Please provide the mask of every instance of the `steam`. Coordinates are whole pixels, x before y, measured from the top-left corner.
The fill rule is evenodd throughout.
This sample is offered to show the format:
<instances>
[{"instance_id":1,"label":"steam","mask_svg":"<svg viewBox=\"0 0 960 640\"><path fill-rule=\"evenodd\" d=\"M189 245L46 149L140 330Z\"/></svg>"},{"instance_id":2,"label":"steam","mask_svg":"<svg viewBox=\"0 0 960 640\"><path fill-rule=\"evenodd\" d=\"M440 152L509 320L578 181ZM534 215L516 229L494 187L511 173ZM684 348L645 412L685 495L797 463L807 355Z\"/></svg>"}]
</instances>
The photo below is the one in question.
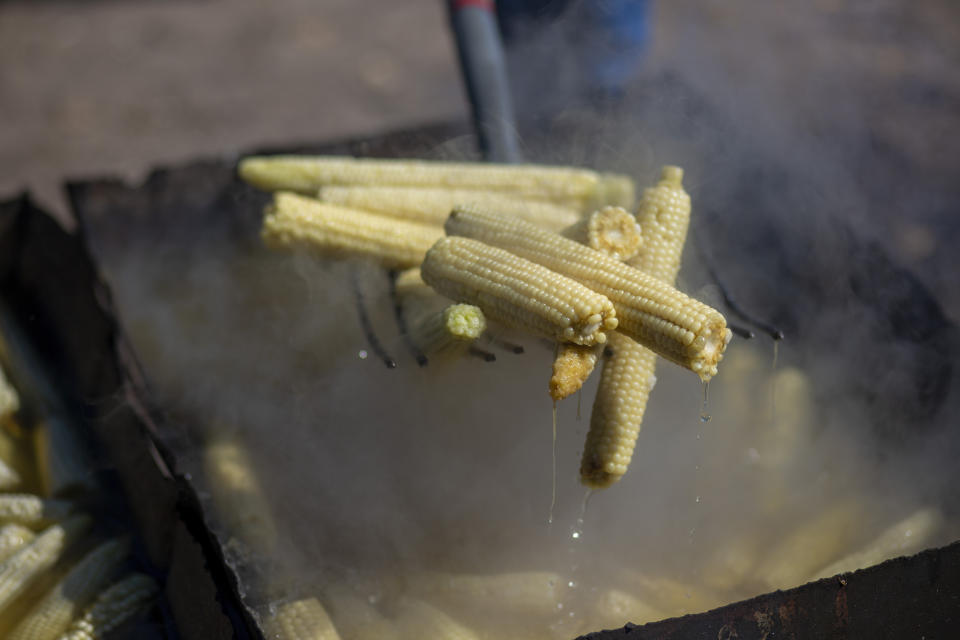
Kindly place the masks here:
<instances>
[{"instance_id":1,"label":"steam","mask_svg":"<svg viewBox=\"0 0 960 640\"><path fill-rule=\"evenodd\" d=\"M100 247L123 318L160 400L183 430L178 439L183 468L202 478L199 448L213 433L227 432L247 448L281 535L278 554L266 560L247 548L234 558L253 583L268 573L283 593L313 593L324 584L364 576L401 576L422 569L485 573L526 569L554 569L580 584L575 613L605 585L630 585L629 572L660 576L691 585L722 584L710 571L746 547L757 564L784 539L830 509L848 508L860 514L852 542L860 545L912 510L933 505L946 512L948 523L926 546L957 537L956 497L949 483L957 450L954 328L921 284L870 246L892 247L894 202L878 209L873 177L888 177L886 164L856 164L869 153L866 98L844 100L842 76L821 77L825 68L845 73L841 48L820 43L826 25L814 10L791 6L789 18L766 16L786 9L763 4L707 5L708 21L688 21L683 9L660 3L677 36L659 41L625 109L597 115L582 109L563 111L548 126L547 140L528 138L527 153L542 161L588 164L631 173L648 185L662 163L685 165L695 205L694 227L705 252L743 304L786 330L775 367L769 339L735 340L710 387L709 424L699 421L702 391L696 376L662 361L630 472L617 486L593 495L585 512L577 472L597 376L584 386L580 420L575 397L558 406L558 502L553 526L546 524L551 493L551 406L547 391L552 350L529 338L509 336L527 347L523 356L496 349L496 364L473 359L416 367L393 326L385 273L366 264L330 263L305 255L274 255L259 247L252 232L231 243L199 221L185 241L132 237ZM390 371L368 354L348 283L357 269L377 333L400 366ZM707 299L716 296L692 241L680 287ZM714 606L778 587L753 579L720 590ZM946 276L936 261L924 263L923 279L941 293ZM462 139L437 150L439 156L462 158ZM905 184L912 206L935 205L936 194L926 204ZM956 311L955 298L938 301Z\"/></svg>"}]
</instances>

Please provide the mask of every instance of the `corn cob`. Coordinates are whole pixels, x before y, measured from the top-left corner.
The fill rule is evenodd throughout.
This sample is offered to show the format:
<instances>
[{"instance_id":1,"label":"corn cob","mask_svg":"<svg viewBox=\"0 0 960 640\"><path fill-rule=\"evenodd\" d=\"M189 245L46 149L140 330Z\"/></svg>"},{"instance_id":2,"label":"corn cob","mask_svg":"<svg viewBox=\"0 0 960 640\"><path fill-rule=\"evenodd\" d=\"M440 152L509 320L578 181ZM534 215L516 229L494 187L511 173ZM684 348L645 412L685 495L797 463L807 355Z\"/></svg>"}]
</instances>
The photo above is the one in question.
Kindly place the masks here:
<instances>
[{"instance_id":1,"label":"corn cob","mask_svg":"<svg viewBox=\"0 0 960 640\"><path fill-rule=\"evenodd\" d=\"M269 502L257 477L248 453L237 440L218 434L204 448L204 470L209 482L214 508L218 516L222 519L227 530L258 553L270 554L275 550L277 543L277 533Z\"/></svg>"},{"instance_id":2,"label":"corn cob","mask_svg":"<svg viewBox=\"0 0 960 640\"><path fill-rule=\"evenodd\" d=\"M705 381L713 376L731 335L722 314L708 306L683 294L665 282L578 243L527 224L474 208L456 207L445 226L448 235L469 237L506 250L571 278L606 296L613 302L621 331L666 358L695 372Z\"/></svg>"},{"instance_id":3,"label":"corn cob","mask_svg":"<svg viewBox=\"0 0 960 640\"><path fill-rule=\"evenodd\" d=\"M58 640L98 640L107 636L148 609L159 591L158 586L152 578L142 574L131 574L108 588L100 594L80 619L73 622L68 629Z\"/></svg>"},{"instance_id":4,"label":"corn cob","mask_svg":"<svg viewBox=\"0 0 960 640\"><path fill-rule=\"evenodd\" d=\"M549 616L555 614L567 591L567 583L555 572L528 571L486 575L433 572L411 575L407 581L411 593L457 607L470 607L500 614L518 614L528 616Z\"/></svg>"},{"instance_id":5,"label":"corn cob","mask_svg":"<svg viewBox=\"0 0 960 640\"><path fill-rule=\"evenodd\" d=\"M466 238L441 238L428 253L421 268L423 280L441 294L454 300L478 305L488 317L504 324L557 340L587 345L606 342L605 329L614 329L617 325L616 313L608 299L565 277L500 249Z\"/></svg>"},{"instance_id":6,"label":"corn cob","mask_svg":"<svg viewBox=\"0 0 960 640\"><path fill-rule=\"evenodd\" d=\"M637 255L643 244L641 228L634 217L623 208L609 206L598 210L560 231L561 235L608 255L617 260L627 260ZM501 214L505 212L498 209L488 208Z\"/></svg>"},{"instance_id":7,"label":"corn cob","mask_svg":"<svg viewBox=\"0 0 960 640\"><path fill-rule=\"evenodd\" d=\"M35 533L29 529L19 524L11 523L0 527L0 562L4 561L35 538Z\"/></svg>"},{"instance_id":8,"label":"corn cob","mask_svg":"<svg viewBox=\"0 0 960 640\"><path fill-rule=\"evenodd\" d=\"M386 618L373 606L368 601L343 588L337 587L325 591L323 600L336 627L340 632L343 638L351 640L388 640L397 637L397 632Z\"/></svg>"},{"instance_id":9,"label":"corn cob","mask_svg":"<svg viewBox=\"0 0 960 640\"><path fill-rule=\"evenodd\" d=\"M505 193L518 197L559 203L585 211L588 207L606 203L631 206L632 183L628 178L614 174L602 175L588 169L534 165L504 165L481 163L458 163L415 160L379 159L362 159L347 157L314 157L275 156L245 158L239 165L239 175L252 185L268 191L289 190L312 195L325 185L375 185L437 187L491 191Z\"/></svg>"},{"instance_id":10,"label":"corn cob","mask_svg":"<svg viewBox=\"0 0 960 640\"><path fill-rule=\"evenodd\" d=\"M581 463L581 482L592 488L608 487L618 481L628 469L639 434L649 395L655 384L656 354L627 335L611 335L608 358L604 361ZM690 199L682 188L682 168L667 166L657 187L645 191L638 214L643 240L643 251L630 262L649 275L672 286L679 270L691 212Z\"/></svg>"},{"instance_id":11,"label":"corn cob","mask_svg":"<svg viewBox=\"0 0 960 640\"><path fill-rule=\"evenodd\" d=\"M8 491L16 488L21 484L22 480L20 474L10 465L1 459L0 460L0 491Z\"/></svg>"},{"instance_id":12,"label":"corn cob","mask_svg":"<svg viewBox=\"0 0 960 640\"><path fill-rule=\"evenodd\" d=\"M64 550L90 526L89 516L75 516L60 524L53 525L42 532L31 542L0 564L0 612L5 607L59 560Z\"/></svg>"},{"instance_id":13,"label":"corn cob","mask_svg":"<svg viewBox=\"0 0 960 640\"><path fill-rule=\"evenodd\" d=\"M436 607L423 601L407 598L403 598L398 604L398 612L396 622L400 637L406 640L479 640L479 636L469 629Z\"/></svg>"},{"instance_id":14,"label":"corn cob","mask_svg":"<svg viewBox=\"0 0 960 640\"><path fill-rule=\"evenodd\" d=\"M72 502L53 499L44 499L34 495L26 494L0 494L0 522L11 522L29 525L41 525L63 519L74 510L75 506Z\"/></svg>"},{"instance_id":15,"label":"corn cob","mask_svg":"<svg viewBox=\"0 0 960 640\"><path fill-rule=\"evenodd\" d=\"M267 245L276 249L306 248L336 257L352 256L372 258L386 266L403 268L418 265L431 245L443 235L439 228L345 208L290 193L281 192L275 194L273 206L269 208L263 224L262 237Z\"/></svg>"},{"instance_id":16,"label":"corn cob","mask_svg":"<svg viewBox=\"0 0 960 640\"><path fill-rule=\"evenodd\" d=\"M34 606L9 635L9 640L54 640L65 631L76 614L84 607L106 586L129 552L129 544L124 539L107 541L89 553L39 602Z\"/></svg>"},{"instance_id":17,"label":"corn cob","mask_svg":"<svg viewBox=\"0 0 960 640\"><path fill-rule=\"evenodd\" d=\"M858 504L845 501L830 508L804 523L774 547L760 564L755 576L771 589L791 588L800 584L820 567L824 567L837 560L855 539L863 517L863 510Z\"/></svg>"},{"instance_id":18,"label":"corn cob","mask_svg":"<svg viewBox=\"0 0 960 640\"><path fill-rule=\"evenodd\" d=\"M264 637L273 640L339 640L340 636L322 604L315 598L307 598L286 603L278 606L264 622Z\"/></svg>"},{"instance_id":19,"label":"corn cob","mask_svg":"<svg viewBox=\"0 0 960 640\"><path fill-rule=\"evenodd\" d=\"M697 586L681 582L665 576L654 576L632 571L625 571L623 585L626 590L642 600L665 617L671 617L706 611L725 603L725 598L718 594Z\"/></svg>"},{"instance_id":20,"label":"corn cob","mask_svg":"<svg viewBox=\"0 0 960 640\"><path fill-rule=\"evenodd\" d=\"M549 392L552 400L559 401L568 397L580 389L595 367L603 349L603 345L591 346L586 346L567 344L560 344L552 366L552 375L549 381ZM613 340L616 334L610 334L609 339Z\"/></svg>"},{"instance_id":21,"label":"corn cob","mask_svg":"<svg viewBox=\"0 0 960 640\"><path fill-rule=\"evenodd\" d=\"M482 310L477 306L465 304L454 304L423 318L410 328L410 339L425 355L429 356L464 347L478 338L486 329L486 321Z\"/></svg>"},{"instance_id":22,"label":"corn cob","mask_svg":"<svg viewBox=\"0 0 960 640\"><path fill-rule=\"evenodd\" d=\"M85 445L78 433L76 424L56 413L50 412L33 428L34 443L41 486L44 496L89 496L97 491L97 480L93 471L94 465Z\"/></svg>"},{"instance_id":23,"label":"corn cob","mask_svg":"<svg viewBox=\"0 0 960 640\"><path fill-rule=\"evenodd\" d=\"M545 229L559 230L575 223L581 217L578 210L542 201L526 200L510 195L478 190L419 187L363 186L325 186L320 189L318 196L320 200L341 206L374 212L383 215L431 225L442 225L453 208L459 204L477 204L497 211L503 214L525 220Z\"/></svg>"},{"instance_id":24,"label":"corn cob","mask_svg":"<svg viewBox=\"0 0 960 640\"><path fill-rule=\"evenodd\" d=\"M943 517L937 509L925 508L916 512L889 528L861 549L842 558L814 573L809 580L816 580L872 566L894 557L908 555L918 552L927 547L930 539L943 524Z\"/></svg>"}]
</instances>

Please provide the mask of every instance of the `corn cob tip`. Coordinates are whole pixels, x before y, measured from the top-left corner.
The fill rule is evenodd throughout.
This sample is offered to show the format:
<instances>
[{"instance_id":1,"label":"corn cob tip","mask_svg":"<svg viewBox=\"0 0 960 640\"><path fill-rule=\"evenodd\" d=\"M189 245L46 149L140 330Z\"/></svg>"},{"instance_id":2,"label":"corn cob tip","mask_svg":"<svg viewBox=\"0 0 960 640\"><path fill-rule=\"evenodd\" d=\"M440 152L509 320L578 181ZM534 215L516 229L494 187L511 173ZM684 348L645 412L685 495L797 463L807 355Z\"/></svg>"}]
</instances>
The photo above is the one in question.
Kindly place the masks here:
<instances>
[{"instance_id":1,"label":"corn cob tip","mask_svg":"<svg viewBox=\"0 0 960 640\"><path fill-rule=\"evenodd\" d=\"M682 187L682 182L684 174L684 171L681 167L673 165L664 165L661 170L661 177L660 182L669 184L678 187Z\"/></svg>"},{"instance_id":2,"label":"corn cob tip","mask_svg":"<svg viewBox=\"0 0 960 640\"><path fill-rule=\"evenodd\" d=\"M704 335L696 338L690 346L698 350L691 363L691 368L700 378L704 382L708 382L718 371L718 365L722 358L725 350L732 337L732 331L725 326L725 322L721 316L720 321L724 323L719 327L707 329Z\"/></svg>"},{"instance_id":3,"label":"corn cob tip","mask_svg":"<svg viewBox=\"0 0 960 640\"><path fill-rule=\"evenodd\" d=\"M447 307L444 311L444 321L450 336L463 340L476 340L486 329L486 322L485 317L479 307L466 304L457 304Z\"/></svg>"}]
</instances>

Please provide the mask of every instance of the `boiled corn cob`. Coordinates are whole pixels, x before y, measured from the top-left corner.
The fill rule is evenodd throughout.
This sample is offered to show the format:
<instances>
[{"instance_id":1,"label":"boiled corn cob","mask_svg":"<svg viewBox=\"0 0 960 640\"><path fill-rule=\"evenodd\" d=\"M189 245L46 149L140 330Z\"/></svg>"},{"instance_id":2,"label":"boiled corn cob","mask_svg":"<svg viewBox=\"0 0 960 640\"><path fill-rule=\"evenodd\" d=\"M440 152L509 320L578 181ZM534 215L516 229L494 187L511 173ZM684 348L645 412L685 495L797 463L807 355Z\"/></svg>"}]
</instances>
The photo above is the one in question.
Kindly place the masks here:
<instances>
[{"instance_id":1,"label":"boiled corn cob","mask_svg":"<svg viewBox=\"0 0 960 640\"><path fill-rule=\"evenodd\" d=\"M36 534L29 529L19 524L11 523L0 527L0 562L4 561L34 539Z\"/></svg>"},{"instance_id":2,"label":"boiled corn cob","mask_svg":"<svg viewBox=\"0 0 960 640\"><path fill-rule=\"evenodd\" d=\"M41 498L37 496L28 494L0 494L0 522L10 522L29 525L40 525L65 518L74 510L75 506L71 501Z\"/></svg>"},{"instance_id":3,"label":"boiled corn cob","mask_svg":"<svg viewBox=\"0 0 960 640\"><path fill-rule=\"evenodd\" d=\"M581 482L592 488L608 487L619 480L628 470L639 434L649 395L656 383L656 354L627 335L617 334L611 336L608 356L604 361L591 415L591 420L581 463ZM681 256L689 224L691 210L690 199L682 187L682 169L671 166L663 167L661 182L655 187L645 191L638 214L644 247L631 263L649 275L670 285L674 284L681 265Z\"/></svg>"},{"instance_id":4,"label":"boiled corn cob","mask_svg":"<svg viewBox=\"0 0 960 640\"><path fill-rule=\"evenodd\" d=\"M406 640L479 640L479 636L471 630L436 607L423 601L408 598L404 598L398 603L396 624L400 637Z\"/></svg>"},{"instance_id":5,"label":"boiled corn cob","mask_svg":"<svg viewBox=\"0 0 960 640\"><path fill-rule=\"evenodd\" d=\"M482 310L477 306L465 304L454 304L423 318L410 328L410 339L427 356L433 355L467 346L481 335L486 329L486 321Z\"/></svg>"},{"instance_id":6,"label":"boiled corn cob","mask_svg":"<svg viewBox=\"0 0 960 640\"><path fill-rule=\"evenodd\" d=\"M559 230L575 223L580 218L580 212L575 209L541 201L527 200L504 194L479 190L418 187L365 186L325 186L319 191L318 198L325 202L431 225L442 225L455 205L462 204L478 204L516 218L525 220L545 229Z\"/></svg>"},{"instance_id":7,"label":"boiled corn cob","mask_svg":"<svg viewBox=\"0 0 960 640\"><path fill-rule=\"evenodd\" d=\"M389 640L397 636L397 632L387 619L372 605L365 599L342 587L336 587L325 591L323 601L336 627L343 638L351 640Z\"/></svg>"},{"instance_id":8,"label":"boiled corn cob","mask_svg":"<svg viewBox=\"0 0 960 640\"><path fill-rule=\"evenodd\" d=\"M593 370L603 350L603 345L586 346L567 344L559 344L552 368L552 374L548 386L550 395L553 400L559 401L568 397L580 389ZM611 334L610 339L614 338L616 334Z\"/></svg>"},{"instance_id":9,"label":"boiled corn cob","mask_svg":"<svg viewBox=\"0 0 960 640\"><path fill-rule=\"evenodd\" d=\"M569 279L503 250L467 238L442 238L428 252L421 268L423 280L441 294L454 300L478 305L490 319L552 339L586 345L606 342L605 331L617 328L617 317L609 299Z\"/></svg>"},{"instance_id":10,"label":"boiled corn cob","mask_svg":"<svg viewBox=\"0 0 960 640\"><path fill-rule=\"evenodd\" d=\"M10 640L54 640L66 630L75 616L106 587L129 553L129 543L125 540L116 539L103 543L84 557L41 601L37 603L8 636Z\"/></svg>"},{"instance_id":11,"label":"boiled corn cob","mask_svg":"<svg viewBox=\"0 0 960 640\"><path fill-rule=\"evenodd\" d=\"M643 244L643 237L640 226L632 215L622 208L609 206L598 210L559 232L563 236L602 252L617 260L628 260L639 253ZM502 210L489 207L484 208L505 215Z\"/></svg>"},{"instance_id":12,"label":"boiled corn cob","mask_svg":"<svg viewBox=\"0 0 960 640\"><path fill-rule=\"evenodd\" d=\"M292 193L282 192L275 194L273 206L269 207L262 229L262 238L269 247L278 249L305 248L336 257L363 257L375 259L386 266L403 268L418 265L431 245L443 235L439 228L395 219L324 203Z\"/></svg>"},{"instance_id":13,"label":"boiled corn cob","mask_svg":"<svg viewBox=\"0 0 960 640\"><path fill-rule=\"evenodd\" d=\"M837 560L856 538L864 515L862 507L857 502L845 501L830 508L807 521L776 545L758 567L755 576L771 589L784 589L799 585L820 567L824 567Z\"/></svg>"},{"instance_id":14,"label":"boiled corn cob","mask_svg":"<svg viewBox=\"0 0 960 640\"><path fill-rule=\"evenodd\" d=\"M151 577L141 574L131 574L103 591L86 611L81 618L73 622L68 629L58 640L100 640L147 610L155 598L159 590L158 585Z\"/></svg>"},{"instance_id":15,"label":"boiled corn cob","mask_svg":"<svg viewBox=\"0 0 960 640\"><path fill-rule=\"evenodd\" d=\"M408 589L421 597L458 607L472 607L499 614L546 615L555 614L567 591L567 583L558 573L539 571L525 571L490 575L431 572L413 575L408 578Z\"/></svg>"},{"instance_id":16,"label":"boiled corn cob","mask_svg":"<svg viewBox=\"0 0 960 640\"><path fill-rule=\"evenodd\" d=\"M842 558L814 573L809 580L816 580L872 566L894 557L909 555L918 552L927 547L930 539L943 524L943 517L937 509L926 508L918 511L890 527L861 549Z\"/></svg>"},{"instance_id":17,"label":"boiled corn cob","mask_svg":"<svg viewBox=\"0 0 960 640\"><path fill-rule=\"evenodd\" d=\"M308 598L282 604L276 607L267 618L264 623L264 630L265 638L272 640L339 640L340 636L322 604L315 598Z\"/></svg>"},{"instance_id":18,"label":"boiled corn cob","mask_svg":"<svg viewBox=\"0 0 960 640\"><path fill-rule=\"evenodd\" d=\"M312 195L325 185L385 185L471 189L507 193L515 196L564 204L583 210L601 203L632 207L632 182L626 177L613 174L602 175L587 169L533 165L508 165L342 157L317 157L273 156L246 158L240 162L239 173L242 178L256 187L269 191L290 190Z\"/></svg>"},{"instance_id":19,"label":"boiled corn cob","mask_svg":"<svg viewBox=\"0 0 960 640\"><path fill-rule=\"evenodd\" d=\"M90 526L90 518L84 515L75 516L60 524L53 525L42 532L32 541L0 564L0 612L4 608L60 559L65 549Z\"/></svg>"},{"instance_id":20,"label":"boiled corn cob","mask_svg":"<svg viewBox=\"0 0 960 640\"><path fill-rule=\"evenodd\" d=\"M277 533L270 506L247 451L237 439L217 434L204 448L204 471L208 479L215 512L223 521L228 531L258 553L269 554L275 550L277 543Z\"/></svg>"},{"instance_id":21,"label":"boiled corn cob","mask_svg":"<svg viewBox=\"0 0 960 640\"><path fill-rule=\"evenodd\" d=\"M474 208L456 207L445 225L448 235L469 237L506 250L571 278L608 297L615 307L620 331L670 360L695 372L705 381L714 375L723 352L732 335L723 316L716 310L678 291L669 284L576 242L525 223Z\"/></svg>"}]
</instances>

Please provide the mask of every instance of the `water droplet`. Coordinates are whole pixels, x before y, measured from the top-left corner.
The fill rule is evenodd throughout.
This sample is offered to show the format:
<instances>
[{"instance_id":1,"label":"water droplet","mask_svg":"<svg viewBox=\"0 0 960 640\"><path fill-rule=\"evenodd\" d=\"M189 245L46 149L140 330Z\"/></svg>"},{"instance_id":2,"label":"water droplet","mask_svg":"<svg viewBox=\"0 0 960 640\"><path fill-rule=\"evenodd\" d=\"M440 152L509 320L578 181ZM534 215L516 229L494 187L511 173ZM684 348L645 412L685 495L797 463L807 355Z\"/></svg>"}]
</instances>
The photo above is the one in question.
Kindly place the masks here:
<instances>
[{"instance_id":1,"label":"water droplet","mask_svg":"<svg viewBox=\"0 0 960 640\"><path fill-rule=\"evenodd\" d=\"M582 534L578 531L574 531L571 536L574 539L579 539L581 535Z\"/></svg>"},{"instance_id":2,"label":"water droplet","mask_svg":"<svg viewBox=\"0 0 960 640\"><path fill-rule=\"evenodd\" d=\"M709 397L708 395L709 383L704 381L703 386L703 399L701 408L700 419L702 423L706 423L710 421L712 417L708 412L708 401Z\"/></svg>"},{"instance_id":3,"label":"water droplet","mask_svg":"<svg viewBox=\"0 0 960 640\"><path fill-rule=\"evenodd\" d=\"M571 579L568 583L568 587L573 588L577 587L576 586L576 582L572 580Z\"/></svg>"},{"instance_id":4,"label":"water droplet","mask_svg":"<svg viewBox=\"0 0 960 640\"><path fill-rule=\"evenodd\" d=\"M359 359L363 360L367 359L369 353L365 350L359 350L358 355Z\"/></svg>"},{"instance_id":5,"label":"water droplet","mask_svg":"<svg viewBox=\"0 0 960 640\"><path fill-rule=\"evenodd\" d=\"M711 421L712 417L711 415L705 413L701 413L700 418L701 423L706 423Z\"/></svg>"},{"instance_id":6,"label":"water droplet","mask_svg":"<svg viewBox=\"0 0 960 640\"><path fill-rule=\"evenodd\" d=\"M700 496L696 496L695 501L696 503L700 503L701 502L701 498Z\"/></svg>"},{"instance_id":7,"label":"water droplet","mask_svg":"<svg viewBox=\"0 0 960 640\"><path fill-rule=\"evenodd\" d=\"M558 610L562 610L564 605L562 604L564 603L557 603L557 608Z\"/></svg>"}]
</instances>

